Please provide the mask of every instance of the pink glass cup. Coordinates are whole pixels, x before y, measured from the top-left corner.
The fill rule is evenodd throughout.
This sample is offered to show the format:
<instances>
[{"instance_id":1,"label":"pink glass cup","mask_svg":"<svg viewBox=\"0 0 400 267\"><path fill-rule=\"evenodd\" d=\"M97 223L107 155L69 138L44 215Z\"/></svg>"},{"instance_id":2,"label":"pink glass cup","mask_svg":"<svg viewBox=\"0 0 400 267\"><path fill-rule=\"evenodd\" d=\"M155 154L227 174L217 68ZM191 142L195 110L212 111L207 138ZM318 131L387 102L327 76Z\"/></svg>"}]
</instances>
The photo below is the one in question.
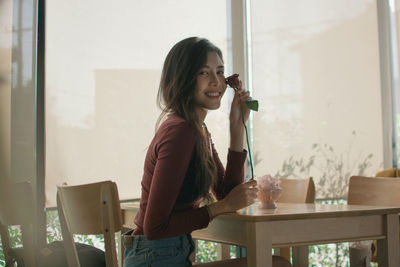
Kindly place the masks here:
<instances>
[{"instance_id":1,"label":"pink glass cup","mask_svg":"<svg viewBox=\"0 0 400 267\"><path fill-rule=\"evenodd\" d=\"M282 189L280 188L268 189L260 189L259 187L258 196L257 196L260 203L260 204L259 208L264 209L273 209L277 208L275 201L279 198L282 192Z\"/></svg>"}]
</instances>

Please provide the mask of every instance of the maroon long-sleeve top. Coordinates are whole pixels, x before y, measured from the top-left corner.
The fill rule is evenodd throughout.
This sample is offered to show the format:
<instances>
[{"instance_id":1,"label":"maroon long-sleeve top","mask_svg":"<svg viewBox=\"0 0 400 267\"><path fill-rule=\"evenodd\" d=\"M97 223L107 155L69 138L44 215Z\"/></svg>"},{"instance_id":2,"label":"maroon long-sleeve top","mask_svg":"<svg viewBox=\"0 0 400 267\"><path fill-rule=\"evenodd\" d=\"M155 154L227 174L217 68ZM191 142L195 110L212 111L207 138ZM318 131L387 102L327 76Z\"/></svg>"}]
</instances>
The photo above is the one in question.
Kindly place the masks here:
<instances>
[{"instance_id":1,"label":"maroon long-sleeve top","mask_svg":"<svg viewBox=\"0 0 400 267\"><path fill-rule=\"evenodd\" d=\"M196 138L194 130L184 119L171 113L166 120L159 127L149 147L145 158L140 207L139 211L135 218L136 228L133 235L144 235L149 239L159 239L177 236L190 233L194 230L207 227L210 220L209 214L206 207L199 207L200 202L194 182L195 173L193 156L195 148ZM222 199L237 185L243 182L244 174L244 164L247 152L236 152L229 149L226 170L224 168L212 143L212 155L217 168L218 179L216 188L212 189L217 199Z\"/></svg>"}]
</instances>

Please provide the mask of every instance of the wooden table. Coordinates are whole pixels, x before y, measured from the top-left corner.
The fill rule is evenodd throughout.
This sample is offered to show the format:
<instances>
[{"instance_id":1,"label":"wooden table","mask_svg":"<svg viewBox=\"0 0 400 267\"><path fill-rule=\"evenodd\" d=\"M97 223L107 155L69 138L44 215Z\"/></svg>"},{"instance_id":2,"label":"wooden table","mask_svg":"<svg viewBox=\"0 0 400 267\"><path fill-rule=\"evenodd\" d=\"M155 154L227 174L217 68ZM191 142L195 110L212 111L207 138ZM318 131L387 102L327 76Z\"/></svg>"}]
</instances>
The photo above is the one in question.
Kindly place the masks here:
<instances>
[{"instance_id":1,"label":"wooden table","mask_svg":"<svg viewBox=\"0 0 400 267\"><path fill-rule=\"evenodd\" d=\"M207 228L192 232L194 238L226 243L247 247L247 256L248 266L272 266L272 247L303 246L305 245L378 239L378 252L379 266L396 267L400 266L399 251L399 218L400 208L353 205L294 204L288 203L278 203L278 208L274 210L263 210L258 208L259 203L255 203L249 207L234 213L219 216L212 221ZM133 226L133 218L137 211L139 204L122 204L123 222L129 226ZM300 259L297 266L303 266Z\"/></svg>"}]
</instances>

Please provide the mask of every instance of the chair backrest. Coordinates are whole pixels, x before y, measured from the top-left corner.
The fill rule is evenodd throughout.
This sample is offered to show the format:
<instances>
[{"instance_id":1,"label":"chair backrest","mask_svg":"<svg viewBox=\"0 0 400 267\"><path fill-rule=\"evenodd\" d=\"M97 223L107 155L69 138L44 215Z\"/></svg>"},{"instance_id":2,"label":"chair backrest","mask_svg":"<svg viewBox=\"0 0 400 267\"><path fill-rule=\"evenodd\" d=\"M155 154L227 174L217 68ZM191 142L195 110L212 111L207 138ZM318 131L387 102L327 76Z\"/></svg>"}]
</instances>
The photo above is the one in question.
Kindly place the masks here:
<instances>
[{"instance_id":1,"label":"chair backrest","mask_svg":"<svg viewBox=\"0 0 400 267\"><path fill-rule=\"evenodd\" d=\"M348 204L368 205L395 206L400 206L400 179L398 178L367 177L357 176L352 176L349 181L348 198L347 200Z\"/></svg>"},{"instance_id":2,"label":"chair backrest","mask_svg":"<svg viewBox=\"0 0 400 267\"><path fill-rule=\"evenodd\" d=\"M400 177L400 169L396 168L388 168L390 169L385 169L381 171L377 172L375 176L378 177Z\"/></svg>"},{"instance_id":3,"label":"chair backrest","mask_svg":"<svg viewBox=\"0 0 400 267\"><path fill-rule=\"evenodd\" d=\"M103 234L105 241L106 266L118 266L118 261L116 252L115 233L121 230L122 223L119 198L116 184L111 181L105 181L96 183L73 186L62 186L58 187L57 198L57 204L63 236L66 254L69 266L80 267L76 249L73 240L73 234Z\"/></svg>"},{"instance_id":4,"label":"chair backrest","mask_svg":"<svg viewBox=\"0 0 400 267\"><path fill-rule=\"evenodd\" d=\"M280 187L282 188L282 194L276 202L289 203L314 203L315 197L315 187L312 177L305 179L281 179Z\"/></svg>"},{"instance_id":5,"label":"chair backrest","mask_svg":"<svg viewBox=\"0 0 400 267\"><path fill-rule=\"evenodd\" d=\"M7 183L0 193L0 230L3 249L6 261L9 260L9 251L12 249L9 235L8 226L18 225L21 227L23 248L23 257L25 266L36 266L36 261L33 234L33 219L35 209L32 188L30 182L24 181L25 182L11 183Z\"/></svg>"}]
</instances>

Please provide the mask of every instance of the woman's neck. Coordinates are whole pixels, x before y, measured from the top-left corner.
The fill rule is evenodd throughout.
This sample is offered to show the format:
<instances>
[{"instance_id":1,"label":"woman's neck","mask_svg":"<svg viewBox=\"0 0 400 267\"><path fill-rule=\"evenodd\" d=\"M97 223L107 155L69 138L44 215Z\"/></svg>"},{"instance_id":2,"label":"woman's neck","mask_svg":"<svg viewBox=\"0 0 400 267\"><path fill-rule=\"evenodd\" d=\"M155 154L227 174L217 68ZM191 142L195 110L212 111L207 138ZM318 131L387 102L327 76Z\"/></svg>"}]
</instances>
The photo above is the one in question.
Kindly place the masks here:
<instances>
[{"instance_id":1,"label":"woman's neck","mask_svg":"<svg viewBox=\"0 0 400 267\"><path fill-rule=\"evenodd\" d=\"M203 124L207 114L207 110L206 110L202 108L196 108L196 110L195 111L198 117L200 124Z\"/></svg>"}]
</instances>

